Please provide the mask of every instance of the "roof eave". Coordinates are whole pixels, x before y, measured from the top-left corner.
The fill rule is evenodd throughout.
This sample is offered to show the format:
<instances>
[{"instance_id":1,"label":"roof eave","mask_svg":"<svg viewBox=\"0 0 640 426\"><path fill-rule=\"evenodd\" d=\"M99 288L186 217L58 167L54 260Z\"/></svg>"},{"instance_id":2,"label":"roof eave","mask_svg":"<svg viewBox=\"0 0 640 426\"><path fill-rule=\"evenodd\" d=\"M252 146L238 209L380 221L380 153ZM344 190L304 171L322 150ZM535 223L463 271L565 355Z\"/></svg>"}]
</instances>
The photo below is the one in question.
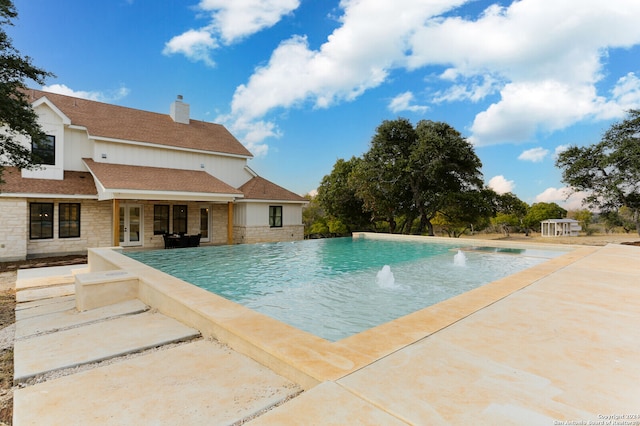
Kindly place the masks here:
<instances>
[{"instance_id":1,"label":"roof eave","mask_svg":"<svg viewBox=\"0 0 640 426\"><path fill-rule=\"evenodd\" d=\"M49 199L51 198L58 199L62 198L67 199L99 199L97 194L72 194L50 193L10 193L2 192L0 194L0 198L36 198Z\"/></svg>"},{"instance_id":2,"label":"roof eave","mask_svg":"<svg viewBox=\"0 0 640 426\"><path fill-rule=\"evenodd\" d=\"M266 199L258 199L245 198L237 202L244 202L265 203L269 203L290 204L307 204L310 202L307 200L298 200L300 201L292 200L288 200Z\"/></svg>"},{"instance_id":3,"label":"roof eave","mask_svg":"<svg viewBox=\"0 0 640 426\"><path fill-rule=\"evenodd\" d=\"M185 192L159 191L121 189L120 189L105 189L104 191L100 191L99 200L110 200L114 199L123 200L146 200L181 201L219 202L233 202L242 196L241 194L221 193Z\"/></svg>"},{"instance_id":4,"label":"roof eave","mask_svg":"<svg viewBox=\"0 0 640 426\"><path fill-rule=\"evenodd\" d=\"M88 133L88 137L97 141L126 144L132 145L149 147L166 149L170 150L188 152L231 157L235 158L250 159L254 157L251 155L247 155L223 152L219 151L201 150L193 148L187 148L150 142L137 141L124 139L105 137L107 136L99 136Z\"/></svg>"}]
</instances>

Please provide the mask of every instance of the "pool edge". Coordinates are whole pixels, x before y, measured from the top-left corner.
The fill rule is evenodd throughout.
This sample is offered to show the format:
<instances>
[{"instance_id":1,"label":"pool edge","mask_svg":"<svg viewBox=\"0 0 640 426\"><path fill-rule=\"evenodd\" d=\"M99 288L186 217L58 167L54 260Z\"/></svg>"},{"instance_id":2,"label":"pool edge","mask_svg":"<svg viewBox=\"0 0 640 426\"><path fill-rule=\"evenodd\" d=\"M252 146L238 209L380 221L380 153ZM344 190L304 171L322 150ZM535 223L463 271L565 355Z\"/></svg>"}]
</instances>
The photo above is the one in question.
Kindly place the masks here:
<instances>
[{"instance_id":1,"label":"pool edge","mask_svg":"<svg viewBox=\"0 0 640 426\"><path fill-rule=\"evenodd\" d=\"M89 249L89 272L96 272L121 268L139 277L138 299L165 314L199 330L204 336L213 338L250 357L307 389L327 380L336 380L362 368L396 351L423 339L477 312L594 252L601 247L562 245L574 249L563 255L447 300L337 342L327 341L237 304L131 259L112 249ZM449 238L403 236L380 234L356 234L358 238L391 238L395 239L452 242ZM537 247L550 246L550 244L534 243L521 244L489 240L460 239L461 244L481 244L487 246L513 246L524 245Z\"/></svg>"}]
</instances>

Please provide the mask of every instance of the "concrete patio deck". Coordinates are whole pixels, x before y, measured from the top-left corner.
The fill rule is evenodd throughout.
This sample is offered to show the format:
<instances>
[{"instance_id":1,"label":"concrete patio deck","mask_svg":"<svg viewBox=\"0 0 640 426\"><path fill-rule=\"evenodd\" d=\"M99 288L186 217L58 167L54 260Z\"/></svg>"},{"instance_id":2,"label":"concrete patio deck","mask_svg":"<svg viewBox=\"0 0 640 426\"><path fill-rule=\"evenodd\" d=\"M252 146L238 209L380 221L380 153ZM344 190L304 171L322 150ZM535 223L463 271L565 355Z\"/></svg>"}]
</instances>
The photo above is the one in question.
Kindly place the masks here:
<instances>
[{"instance_id":1,"label":"concrete patio deck","mask_svg":"<svg viewBox=\"0 0 640 426\"><path fill-rule=\"evenodd\" d=\"M14 424L229 424L246 420L257 425L306 424L340 425L347 424L554 424L612 420L640 426L640 248L620 245L580 249L502 282L492 284L383 327L331 345L316 343L324 352L303 351L300 359L293 359L294 348L281 350L288 355L279 362L290 362L298 368L307 361L305 372L314 377L332 377L294 397L300 390L295 384L243 355L211 341L201 339L72 374L16 390L14 397ZM38 290L50 296L19 304L20 317L16 326L21 339L70 339L85 339L77 331L96 325L96 309L73 315L93 315L85 322L68 319L69 299L59 291L70 282L40 270L41 277L23 277L26 287L16 287L32 299ZM20 351L16 341L16 366L28 358L47 359L49 344ZM102 324L146 313L126 314L136 307L113 306L105 310ZM101 330L101 345L109 352L117 352L116 338L107 327ZM382 349L380 339L393 340L400 335L409 335L417 323L412 342ZM192 325L171 324L191 336ZM63 321L66 328L55 332L54 321ZM279 339L281 345L295 345L295 340ZM42 314L25 314L38 305ZM433 325L433 316L447 321ZM143 336L147 326L135 325ZM326 365L318 360L327 357Z\"/></svg>"}]
</instances>

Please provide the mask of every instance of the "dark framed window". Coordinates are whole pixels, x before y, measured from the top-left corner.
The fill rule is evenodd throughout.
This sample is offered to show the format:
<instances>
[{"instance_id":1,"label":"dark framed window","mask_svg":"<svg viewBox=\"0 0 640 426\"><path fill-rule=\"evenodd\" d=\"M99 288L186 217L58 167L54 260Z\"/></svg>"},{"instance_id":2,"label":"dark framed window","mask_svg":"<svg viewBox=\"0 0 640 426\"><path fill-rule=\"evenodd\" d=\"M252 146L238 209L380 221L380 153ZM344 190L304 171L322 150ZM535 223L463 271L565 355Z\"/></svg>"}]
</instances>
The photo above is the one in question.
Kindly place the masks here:
<instances>
[{"instance_id":1,"label":"dark framed window","mask_svg":"<svg viewBox=\"0 0 640 426\"><path fill-rule=\"evenodd\" d=\"M187 233L187 205L173 205L173 233Z\"/></svg>"},{"instance_id":2,"label":"dark framed window","mask_svg":"<svg viewBox=\"0 0 640 426\"><path fill-rule=\"evenodd\" d=\"M154 235L164 234L169 232L169 222L170 218L169 213L169 205L154 205Z\"/></svg>"},{"instance_id":3,"label":"dark framed window","mask_svg":"<svg viewBox=\"0 0 640 426\"><path fill-rule=\"evenodd\" d=\"M59 203L59 238L69 238L80 237L80 203Z\"/></svg>"},{"instance_id":4,"label":"dark framed window","mask_svg":"<svg viewBox=\"0 0 640 426\"><path fill-rule=\"evenodd\" d=\"M272 227L282 227L282 206L269 206L269 226Z\"/></svg>"},{"instance_id":5,"label":"dark framed window","mask_svg":"<svg viewBox=\"0 0 640 426\"><path fill-rule=\"evenodd\" d=\"M53 238L53 212L54 207L53 203L30 203L30 239L49 239Z\"/></svg>"},{"instance_id":6,"label":"dark framed window","mask_svg":"<svg viewBox=\"0 0 640 426\"><path fill-rule=\"evenodd\" d=\"M32 153L37 163L45 165L55 165L55 136L51 135L47 135L45 139L38 142L32 141Z\"/></svg>"}]
</instances>

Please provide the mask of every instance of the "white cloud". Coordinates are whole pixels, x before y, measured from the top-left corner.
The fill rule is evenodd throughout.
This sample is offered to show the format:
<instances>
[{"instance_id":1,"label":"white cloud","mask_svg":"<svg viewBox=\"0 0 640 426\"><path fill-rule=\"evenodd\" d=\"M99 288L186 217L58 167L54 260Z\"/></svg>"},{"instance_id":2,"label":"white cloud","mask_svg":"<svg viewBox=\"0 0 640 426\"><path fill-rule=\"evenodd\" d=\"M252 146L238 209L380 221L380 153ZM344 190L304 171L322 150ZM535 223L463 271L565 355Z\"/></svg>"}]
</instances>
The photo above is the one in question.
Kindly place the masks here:
<instances>
[{"instance_id":1,"label":"white cloud","mask_svg":"<svg viewBox=\"0 0 640 426\"><path fill-rule=\"evenodd\" d=\"M558 2L554 0L522 0L505 7L491 5L477 21L455 17L434 19L415 31L412 41L413 53L409 59L410 66L418 68L432 64L442 64L450 67L442 75L443 81L452 82L451 95L445 100L457 100L455 94L479 76L489 73L503 83L500 89L500 99L478 115L473 123L471 141L478 145L530 140L539 131L553 131L565 128L583 119L620 117L625 107L638 105L638 84L633 74L620 83L608 101L597 93L596 85L602 78L602 63L608 48L627 47L640 42L640 28L636 24L640 11L640 2L630 3L624 0L605 2L597 0L584 0L579 6L572 2Z\"/></svg>"},{"instance_id":2,"label":"white cloud","mask_svg":"<svg viewBox=\"0 0 640 426\"><path fill-rule=\"evenodd\" d=\"M179 53L194 61L201 61L212 67L215 63L211 57L211 52L216 49L222 44L228 45L272 26L279 22L283 17L299 7L299 0L201 0L196 8L198 12L210 15L211 24L198 29L191 29L179 35L175 36L166 44L162 54L169 55Z\"/></svg>"},{"instance_id":3,"label":"white cloud","mask_svg":"<svg viewBox=\"0 0 640 426\"><path fill-rule=\"evenodd\" d=\"M414 96L412 92L408 91L394 97L388 105L388 109L394 113L398 113L404 111L408 111L416 113L423 113L427 111L429 107L418 105L412 104L414 100Z\"/></svg>"},{"instance_id":4,"label":"white cloud","mask_svg":"<svg viewBox=\"0 0 640 426\"><path fill-rule=\"evenodd\" d=\"M519 160L535 162L542 162L547 155L549 154L549 150L539 147L531 149L522 152L518 158Z\"/></svg>"},{"instance_id":5,"label":"white cloud","mask_svg":"<svg viewBox=\"0 0 640 426\"><path fill-rule=\"evenodd\" d=\"M513 180L508 180L502 175L498 175L490 179L488 184L489 188L493 189L496 193L501 194L512 192L516 185Z\"/></svg>"},{"instance_id":6,"label":"white cloud","mask_svg":"<svg viewBox=\"0 0 640 426\"><path fill-rule=\"evenodd\" d=\"M499 88L498 81L490 75L485 75L478 79L471 79L463 84L455 84L444 91L439 92L434 95L433 102L436 103L462 101L468 100L474 102L480 101L486 97L495 93ZM456 73L451 69L444 72L440 77L446 80L451 79L454 81L458 77L451 75L450 71Z\"/></svg>"},{"instance_id":7,"label":"white cloud","mask_svg":"<svg viewBox=\"0 0 640 426\"><path fill-rule=\"evenodd\" d=\"M536 196L535 201L536 202L555 203L567 210L580 210L585 208L582 204L582 200L586 197L586 193L580 192L572 193L568 187L558 188L550 187L545 190Z\"/></svg>"},{"instance_id":8,"label":"white cloud","mask_svg":"<svg viewBox=\"0 0 640 426\"><path fill-rule=\"evenodd\" d=\"M267 64L257 69L246 84L238 86L232 101L230 117L237 120L256 121L275 109L294 107L308 102L319 108L326 108L339 102L352 101L370 88L377 87L385 81L391 69L405 63L405 51L410 34L428 18L462 4L466 0L450 0L439 2L428 2L412 0L401 0L392 3L368 0L344 0L339 4L345 12L340 19L342 26L336 29L318 50L310 50L306 37L295 36L281 43L272 54Z\"/></svg>"},{"instance_id":9,"label":"white cloud","mask_svg":"<svg viewBox=\"0 0 640 426\"><path fill-rule=\"evenodd\" d=\"M210 32L205 30L195 30L191 29L180 35L174 37L166 43L162 54L169 55L180 53L194 61L202 61L209 66L214 66L215 62L211 58L209 52L218 46L217 42L212 36Z\"/></svg>"},{"instance_id":10,"label":"white cloud","mask_svg":"<svg viewBox=\"0 0 640 426\"><path fill-rule=\"evenodd\" d=\"M553 0L516 0L506 7L492 5L478 18L454 17L455 9L471 0L399 0L395 2L381 2L377 0L342 0L339 6L343 12L339 19L340 24L320 47L311 50L305 36L294 36L282 42L273 52L268 62L256 70L246 83L238 86L234 95L229 116L231 120L259 121L279 109L311 105L316 108L327 108L337 103L352 101L363 93L384 83L395 69L417 70L444 66L439 81L450 86L433 94L433 102L479 101L495 95L498 99L478 114L470 127L470 141L477 145L531 141L538 132L554 132L584 120L622 117L626 108L640 106L640 81L634 73L623 76L611 93L599 93L597 85L604 77L603 65L609 49L629 47L640 43L640 26L636 25L640 12L640 3L626 0L584 0L579 3ZM222 35L227 43L257 30L247 23L247 32L232 33L221 21L227 12L231 14L245 9L222 5L223 0L201 1L199 8L213 12L215 17L210 29ZM390 108L412 107L405 94L391 103ZM270 16L278 16L297 7L297 3L292 0Z\"/></svg>"},{"instance_id":11,"label":"white cloud","mask_svg":"<svg viewBox=\"0 0 640 426\"><path fill-rule=\"evenodd\" d=\"M253 34L270 27L279 22L281 18L299 7L300 0L202 0L197 8L211 14L212 18L211 29L220 35L225 44L229 44L237 40Z\"/></svg>"},{"instance_id":12,"label":"white cloud","mask_svg":"<svg viewBox=\"0 0 640 426\"><path fill-rule=\"evenodd\" d=\"M105 91L80 91L74 90L63 84L55 84L47 86L43 86L41 90L48 92L64 95L102 102L113 102L121 99L125 97L130 93L129 89L123 86L117 89L104 92Z\"/></svg>"},{"instance_id":13,"label":"white cloud","mask_svg":"<svg viewBox=\"0 0 640 426\"><path fill-rule=\"evenodd\" d=\"M605 119L611 119L623 117L629 109L636 109L640 107L640 79L633 73L631 72L619 79L614 87L611 91L611 98L609 101L602 103L598 112L598 118Z\"/></svg>"}]
</instances>

